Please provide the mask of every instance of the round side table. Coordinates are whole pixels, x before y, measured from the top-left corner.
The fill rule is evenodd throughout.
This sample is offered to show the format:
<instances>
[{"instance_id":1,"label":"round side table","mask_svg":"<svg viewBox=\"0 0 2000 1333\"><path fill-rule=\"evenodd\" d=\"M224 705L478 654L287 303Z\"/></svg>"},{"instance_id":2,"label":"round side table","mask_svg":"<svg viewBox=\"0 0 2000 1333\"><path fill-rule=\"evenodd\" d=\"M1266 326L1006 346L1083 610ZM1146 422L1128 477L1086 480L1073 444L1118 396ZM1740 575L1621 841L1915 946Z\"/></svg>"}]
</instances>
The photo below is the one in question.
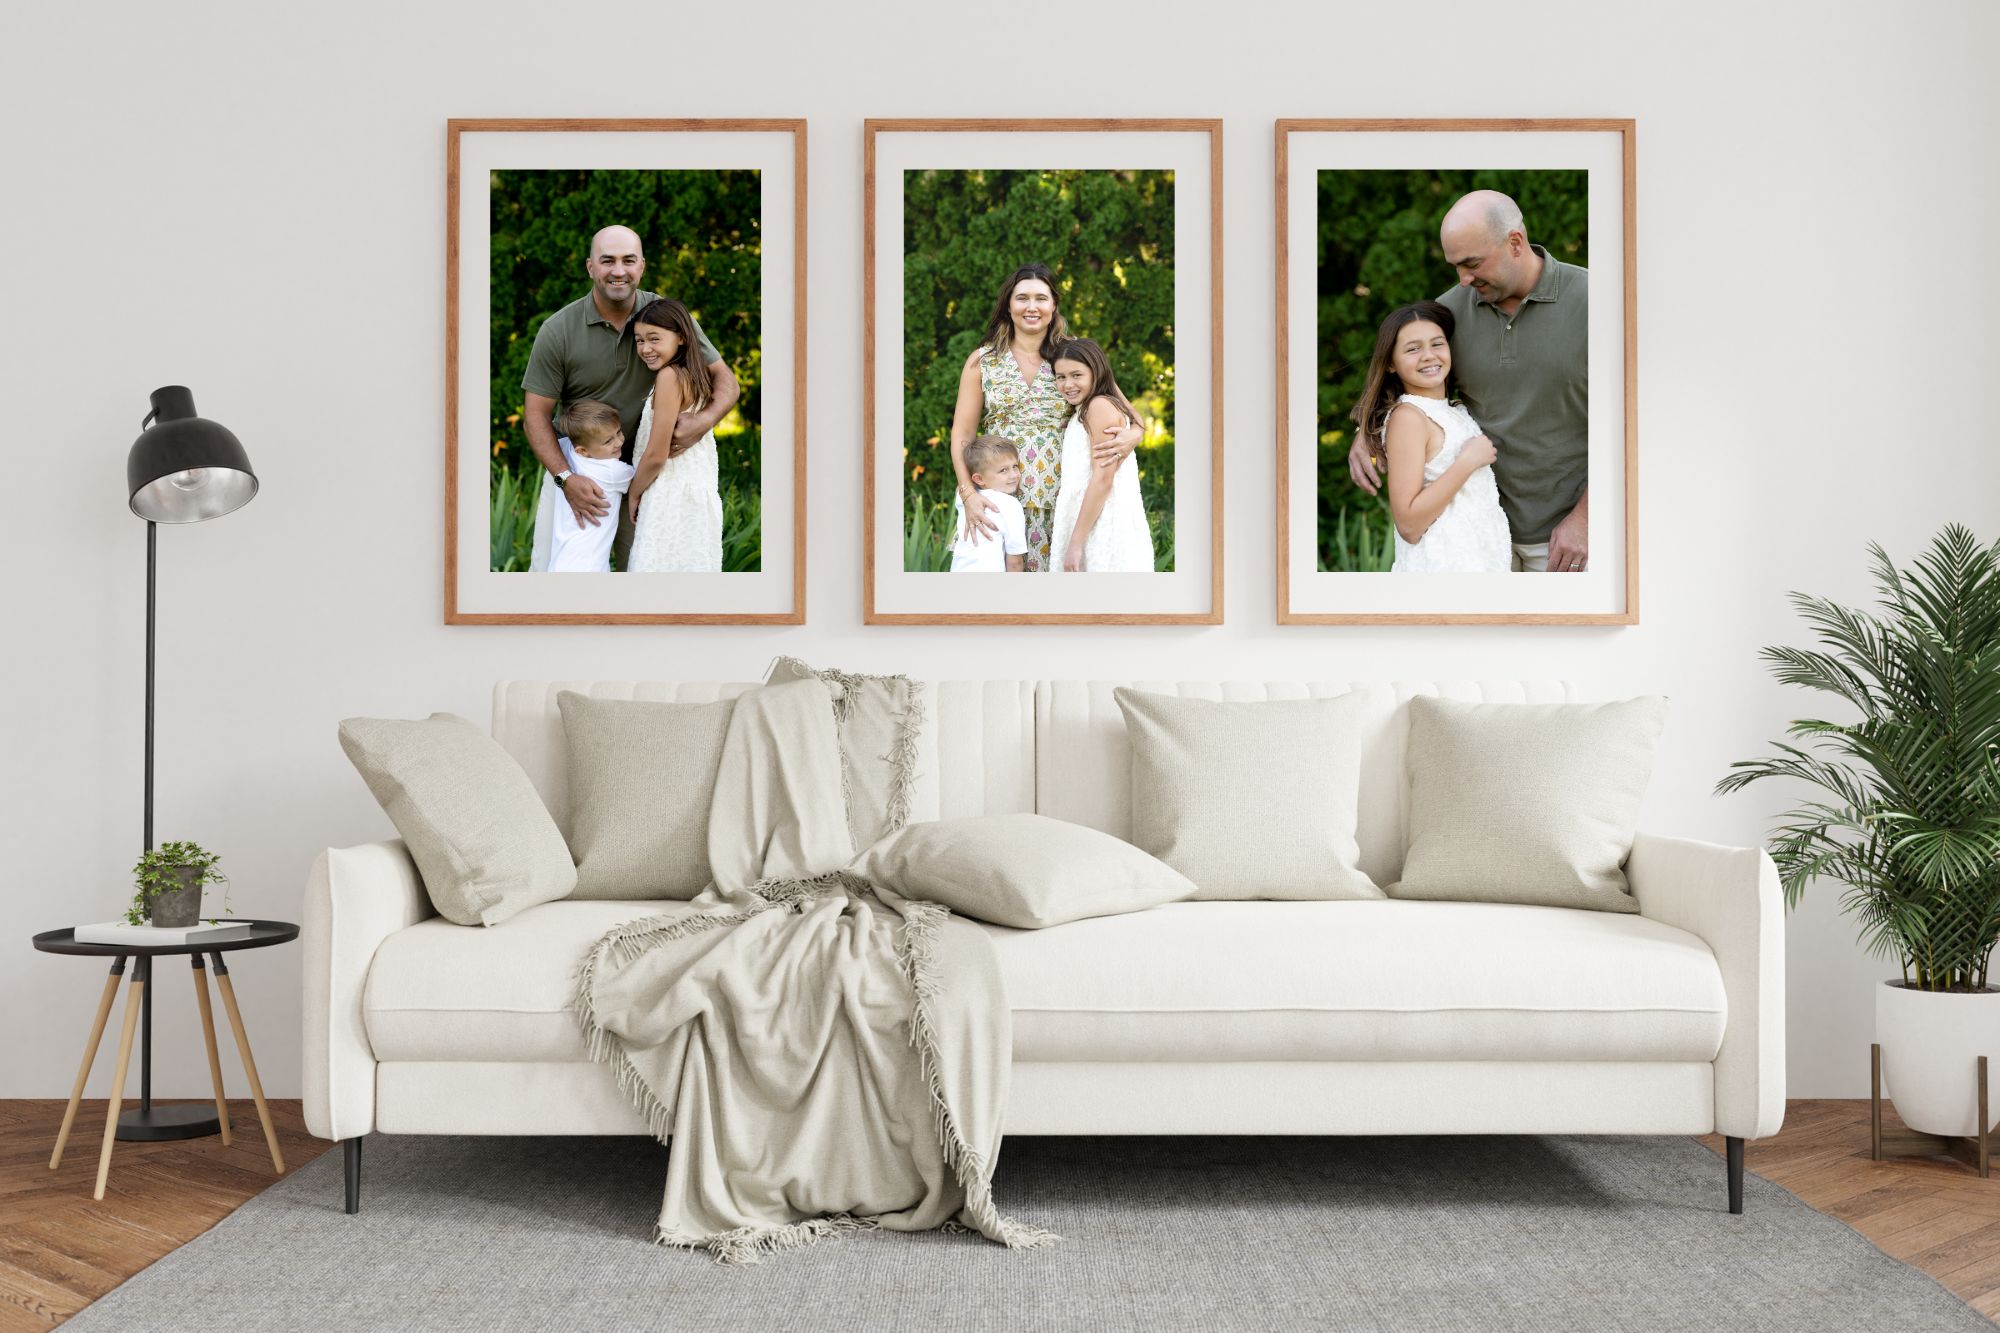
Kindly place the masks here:
<instances>
[{"instance_id":1,"label":"round side table","mask_svg":"<svg viewBox=\"0 0 2000 1333\"><path fill-rule=\"evenodd\" d=\"M134 959L93 1198L103 1199L115 1140L154 1141L199 1137L219 1133L226 1145L232 1141L206 975L205 956L212 967L262 1125L275 1170L282 1175L284 1164L223 953L287 943L299 936L298 924L271 920L247 920L248 934L176 945L140 946L76 942L73 927L35 934L33 946L42 952L112 958L111 966L50 1163L51 1170L59 1167L127 960ZM214 1094L214 1113L201 1106L153 1107L151 1096L151 976L154 957L183 954L190 957ZM135 1029L141 1028L141 1105L130 1113L123 1110L123 1094Z\"/></svg>"}]
</instances>

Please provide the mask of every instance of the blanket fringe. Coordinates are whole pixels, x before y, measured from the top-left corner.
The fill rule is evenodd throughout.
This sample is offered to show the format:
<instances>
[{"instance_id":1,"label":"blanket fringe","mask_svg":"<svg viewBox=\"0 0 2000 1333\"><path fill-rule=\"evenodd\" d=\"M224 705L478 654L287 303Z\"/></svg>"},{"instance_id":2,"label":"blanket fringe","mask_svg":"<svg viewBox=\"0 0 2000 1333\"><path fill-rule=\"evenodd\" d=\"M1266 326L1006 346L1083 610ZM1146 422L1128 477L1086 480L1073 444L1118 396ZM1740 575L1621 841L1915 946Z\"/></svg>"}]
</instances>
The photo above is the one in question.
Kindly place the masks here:
<instances>
[{"instance_id":1,"label":"blanket fringe","mask_svg":"<svg viewBox=\"0 0 2000 1333\"><path fill-rule=\"evenodd\" d=\"M669 1232L664 1227L655 1227L654 1244L667 1247L709 1251L716 1263L732 1265L758 1264L768 1255L811 1245L829 1237L852 1231L878 1229L876 1220L845 1214L835 1214L777 1227L742 1227L703 1237Z\"/></svg>"},{"instance_id":2,"label":"blanket fringe","mask_svg":"<svg viewBox=\"0 0 2000 1333\"><path fill-rule=\"evenodd\" d=\"M1001 1215L991 1195L990 1170L982 1154L966 1142L947 1101L938 1053L941 1047L932 1011L941 985L936 970L936 936L950 912L938 904L911 901L905 908L905 926L899 951L915 995L911 1021L911 1043L917 1050L932 1103L934 1122L944 1161L954 1170L966 1200L961 1212L978 1231L1012 1249L1038 1248L1060 1241L1059 1235Z\"/></svg>"}]
</instances>

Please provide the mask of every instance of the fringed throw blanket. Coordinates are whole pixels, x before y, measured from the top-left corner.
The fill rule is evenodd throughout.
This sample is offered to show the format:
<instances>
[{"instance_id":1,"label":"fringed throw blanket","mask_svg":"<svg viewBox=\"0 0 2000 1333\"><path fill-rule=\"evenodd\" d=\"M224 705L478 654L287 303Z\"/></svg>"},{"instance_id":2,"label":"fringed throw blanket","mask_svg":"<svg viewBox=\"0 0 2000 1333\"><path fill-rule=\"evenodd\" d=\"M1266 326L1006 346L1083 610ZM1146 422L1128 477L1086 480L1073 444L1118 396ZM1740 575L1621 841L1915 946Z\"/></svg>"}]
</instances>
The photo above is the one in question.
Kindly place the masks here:
<instances>
[{"instance_id":1,"label":"fringed throw blanket","mask_svg":"<svg viewBox=\"0 0 2000 1333\"><path fill-rule=\"evenodd\" d=\"M629 923L605 935L582 966L575 1006L594 1057L610 1064L658 1137L672 1142L657 1242L707 1249L724 1262L746 1262L856 1226L913 1231L960 1224L1012 1248L1042 1245L1055 1237L1000 1215L990 1193L1012 1058L1010 1020L990 942L979 929L933 904L910 901L849 873L858 829L871 841L907 819L921 700L907 679L823 674L766 686L741 697L732 718L710 812L711 886L670 913Z\"/></svg>"}]
</instances>

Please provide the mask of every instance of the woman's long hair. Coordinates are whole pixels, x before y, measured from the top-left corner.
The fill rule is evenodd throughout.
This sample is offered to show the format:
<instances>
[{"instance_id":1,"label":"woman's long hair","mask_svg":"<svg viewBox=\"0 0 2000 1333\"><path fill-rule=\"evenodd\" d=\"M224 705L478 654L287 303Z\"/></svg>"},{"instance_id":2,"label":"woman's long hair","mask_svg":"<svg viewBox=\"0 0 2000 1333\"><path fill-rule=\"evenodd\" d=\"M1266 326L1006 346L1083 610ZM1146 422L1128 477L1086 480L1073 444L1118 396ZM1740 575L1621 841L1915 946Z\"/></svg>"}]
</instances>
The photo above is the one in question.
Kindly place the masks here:
<instances>
[{"instance_id":1,"label":"woman's long hair","mask_svg":"<svg viewBox=\"0 0 2000 1333\"><path fill-rule=\"evenodd\" d=\"M1386 468L1385 420L1406 389L1393 367L1393 353L1402 330L1412 322L1424 321L1438 325L1448 341L1454 334L1455 320L1450 309L1435 301L1424 300L1396 308L1384 320L1379 331L1361 396L1349 416L1377 463ZM1447 378L1446 392L1450 395L1455 384L1455 373Z\"/></svg>"},{"instance_id":2,"label":"woman's long hair","mask_svg":"<svg viewBox=\"0 0 2000 1333\"><path fill-rule=\"evenodd\" d=\"M1091 376L1091 391L1071 411L1081 420L1091 402L1099 398L1107 399L1134 425L1142 424L1139 414L1119 388L1107 356L1099 344L1087 338L1077 338L1061 343L1049 358L1051 362L1070 360L1082 364Z\"/></svg>"},{"instance_id":3,"label":"woman's long hair","mask_svg":"<svg viewBox=\"0 0 2000 1333\"><path fill-rule=\"evenodd\" d=\"M687 306L676 299L662 298L642 306L634 317L635 333L638 325L651 325L676 333L680 338L680 346L667 364L678 372L686 392L688 407L697 407L709 403L712 392L712 379L707 366L699 354L700 344L693 317Z\"/></svg>"},{"instance_id":4,"label":"woman's long hair","mask_svg":"<svg viewBox=\"0 0 2000 1333\"><path fill-rule=\"evenodd\" d=\"M1042 263L1030 263L1017 268L1001 286L994 309L981 335L980 346L988 356L1010 348L1015 332L1010 306L1012 294L1020 283L1027 280L1039 280L1048 287L1054 303L1052 317L1044 333L1040 350L1043 359L1052 362L1054 350L1070 337L1060 309L1060 294L1052 268Z\"/></svg>"}]
</instances>

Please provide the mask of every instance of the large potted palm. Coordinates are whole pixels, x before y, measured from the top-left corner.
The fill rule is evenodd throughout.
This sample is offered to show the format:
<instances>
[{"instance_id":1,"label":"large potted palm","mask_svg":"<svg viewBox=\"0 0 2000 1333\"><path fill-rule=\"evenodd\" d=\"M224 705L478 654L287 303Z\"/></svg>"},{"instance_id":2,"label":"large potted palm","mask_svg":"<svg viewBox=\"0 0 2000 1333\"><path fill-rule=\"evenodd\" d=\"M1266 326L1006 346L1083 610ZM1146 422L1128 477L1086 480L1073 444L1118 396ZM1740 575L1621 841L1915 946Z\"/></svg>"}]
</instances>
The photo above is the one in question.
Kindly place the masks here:
<instances>
[{"instance_id":1,"label":"large potted palm","mask_svg":"<svg viewBox=\"0 0 2000 1333\"><path fill-rule=\"evenodd\" d=\"M1780 681L1833 695L1860 716L1848 721L1799 720L1788 727L1797 744L1775 742L1770 757L1735 763L1716 791L1728 794L1762 778L1793 778L1818 789L1818 797L1783 814L1769 849L1792 907L1815 878L1835 880L1870 952L1898 959L1901 974L1876 988L1876 1030L1887 1087L1905 1124L1926 1133L1960 1138L1993 1128L1977 1124L1977 1060L1983 1054L2000 1080L2000 990L1988 985L1989 965L2000 931L2000 543L1984 548L1967 528L1952 524L1906 569L1898 569L1878 544L1870 547L1878 596L1875 615L1798 593L1791 600L1816 633L1818 648L1767 647L1761 654Z\"/></svg>"}]
</instances>

